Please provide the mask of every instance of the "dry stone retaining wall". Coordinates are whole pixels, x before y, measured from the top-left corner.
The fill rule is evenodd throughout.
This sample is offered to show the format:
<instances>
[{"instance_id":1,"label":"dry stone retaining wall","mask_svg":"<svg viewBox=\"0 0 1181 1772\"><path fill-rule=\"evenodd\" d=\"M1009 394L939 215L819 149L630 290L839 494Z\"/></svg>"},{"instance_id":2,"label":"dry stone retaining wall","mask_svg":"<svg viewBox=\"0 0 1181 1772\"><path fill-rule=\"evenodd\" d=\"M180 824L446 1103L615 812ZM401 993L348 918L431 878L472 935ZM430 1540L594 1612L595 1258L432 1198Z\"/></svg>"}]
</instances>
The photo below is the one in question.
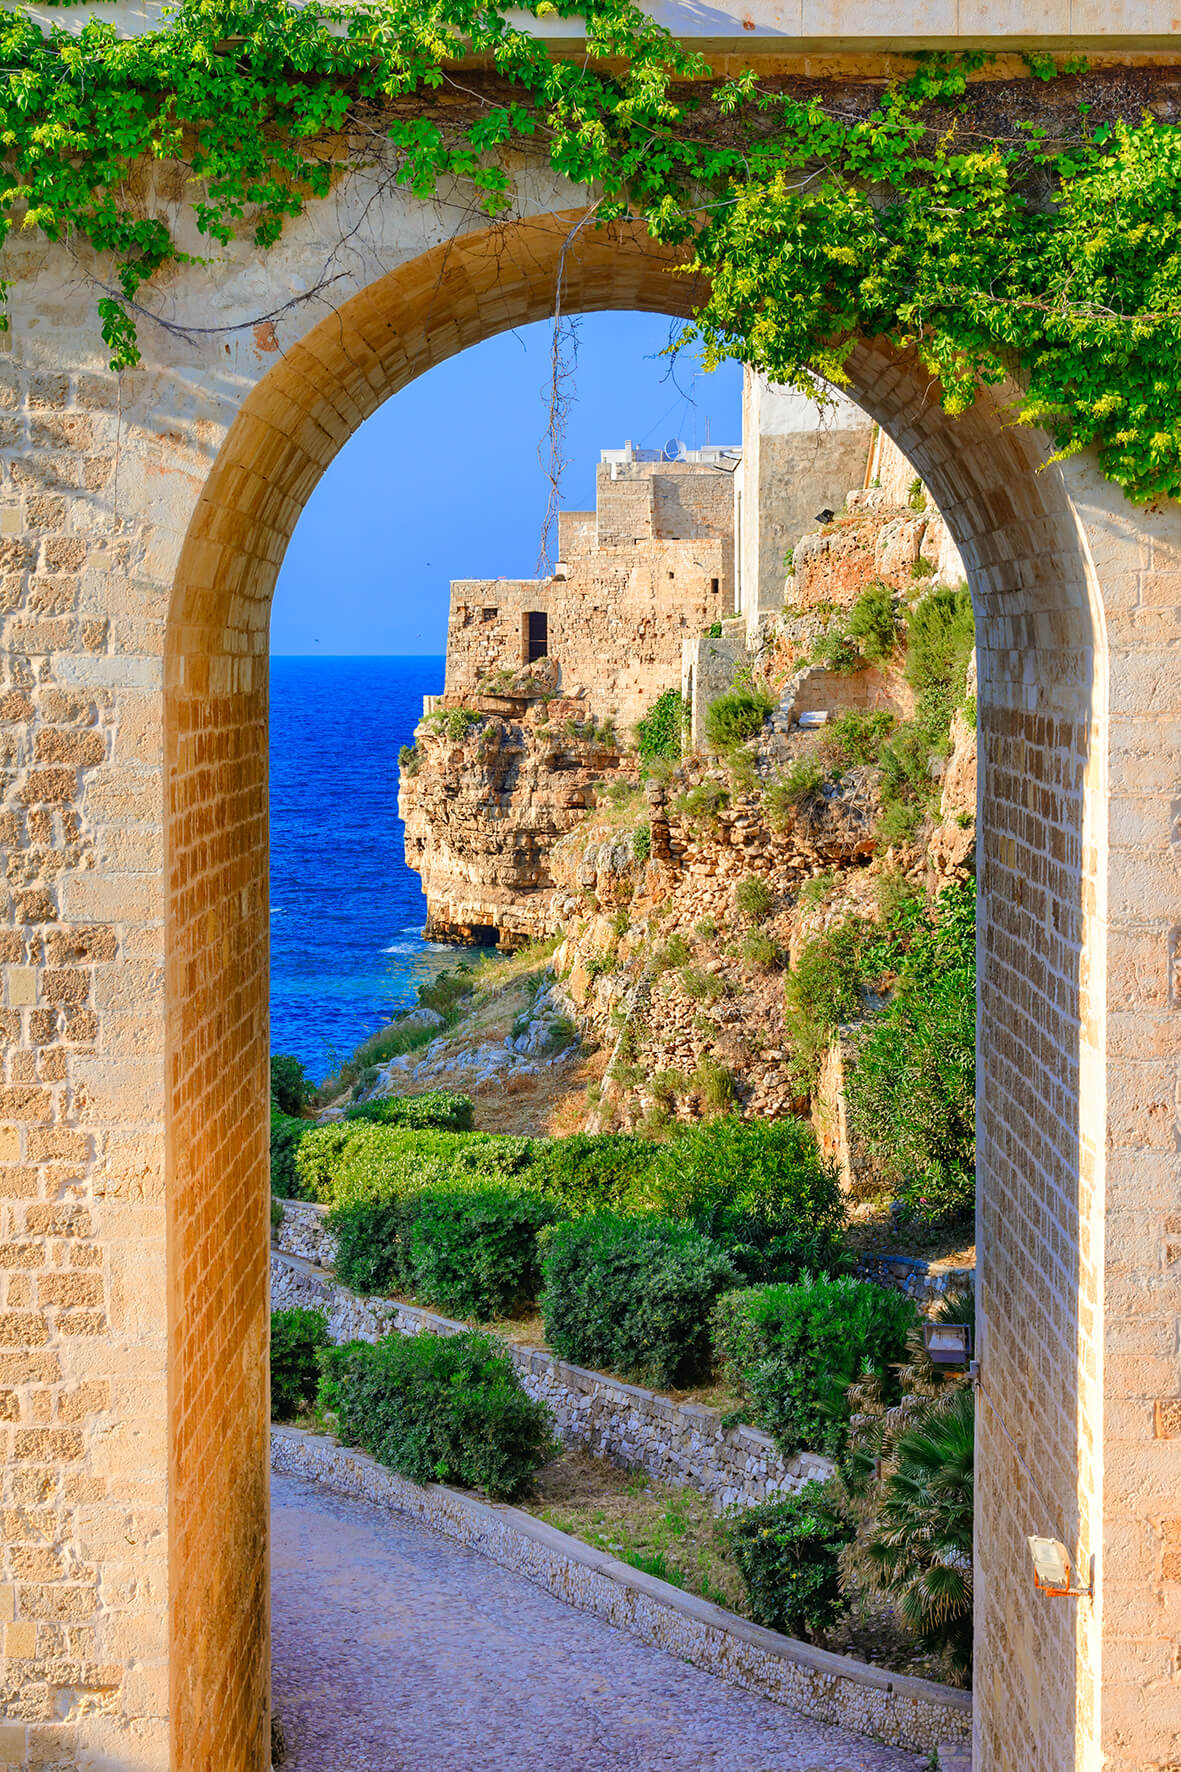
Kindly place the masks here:
<instances>
[{"instance_id":1,"label":"dry stone retaining wall","mask_svg":"<svg viewBox=\"0 0 1181 1772\"><path fill-rule=\"evenodd\" d=\"M656 1480L697 1489L719 1508L754 1504L777 1494L797 1492L809 1480L824 1480L834 1469L828 1458L805 1452L785 1460L768 1436L745 1424L723 1429L720 1412L697 1404L683 1403L557 1359L541 1349L508 1346L527 1392L551 1409L561 1439L629 1469L641 1469ZM324 1261L333 1241L315 1217L323 1209L288 1203L271 1262L272 1307L311 1307L325 1312L333 1341L375 1340L390 1332L455 1334L467 1325L400 1301L360 1297L311 1264Z\"/></svg>"},{"instance_id":2,"label":"dry stone retaining wall","mask_svg":"<svg viewBox=\"0 0 1181 1772\"><path fill-rule=\"evenodd\" d=\"M272 1467L402 1512L523 1575L554 1596L739 1687L812 1718L922 1753L971 1734L971 1694L890 1672L812 1647L752 1624L707 1601L686 1594L560 1532L516 1508L484 1502L442 1485L415 1486L365 1455L294 1428L272 1429Z\"/></svg>"}]
</instances>

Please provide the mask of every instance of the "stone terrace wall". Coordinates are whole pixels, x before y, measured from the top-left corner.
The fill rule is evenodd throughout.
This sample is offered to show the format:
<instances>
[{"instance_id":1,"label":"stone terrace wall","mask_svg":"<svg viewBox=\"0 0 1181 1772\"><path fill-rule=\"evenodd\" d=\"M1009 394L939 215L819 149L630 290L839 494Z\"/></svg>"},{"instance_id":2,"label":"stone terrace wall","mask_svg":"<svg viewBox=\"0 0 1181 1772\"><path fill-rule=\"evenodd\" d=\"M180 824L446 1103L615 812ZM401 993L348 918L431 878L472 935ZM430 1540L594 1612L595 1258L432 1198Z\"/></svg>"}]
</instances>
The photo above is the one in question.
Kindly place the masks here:
<instances>
[{"instance_id":1,"label":"stone terrace wall","mask_svg":"<svg viewBox=\"0 0 1181 1772\"><path fill-rule=\"evenodd\" d=\"M834 1468L828 1459L809 1452L783 1459L768 1436L744 1424L725 1429L719 1411L689 1403L682 1403L555 1358L540 1349L508 1345L526 1390L551 1410L561 1439L628 1469L641 1469L658 1481L694 1489L708 1496L717 1508L754 1504L777 1494L797 1492L808 1480L824 1480ZM334 1279L327 1262L335 1250L322 1222L323 1209L287 1203L271 1262L272 1308L299 1306L325 1311L334 1343L357 1339L373 1341L390 1332L455 1334L468 1326L396 1300L359 1297Z\"/></svg>"}]
</instances>

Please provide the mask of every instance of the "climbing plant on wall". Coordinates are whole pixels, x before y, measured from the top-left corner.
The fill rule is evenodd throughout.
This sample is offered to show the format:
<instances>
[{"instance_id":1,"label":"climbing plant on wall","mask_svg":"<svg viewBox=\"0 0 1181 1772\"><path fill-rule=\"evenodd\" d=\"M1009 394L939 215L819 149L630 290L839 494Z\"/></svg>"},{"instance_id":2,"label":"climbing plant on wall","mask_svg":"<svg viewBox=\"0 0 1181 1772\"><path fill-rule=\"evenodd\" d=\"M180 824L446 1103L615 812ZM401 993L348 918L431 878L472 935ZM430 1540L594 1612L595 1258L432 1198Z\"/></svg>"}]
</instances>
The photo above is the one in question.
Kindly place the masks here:
<instances>
[{"instance_id":1,"label":"climbing plant on wall","mask_svg":"<svg viewBox=\"0 0 1181 1772\"><path fill-rule=\"evenodd\" d=\"M183 0L160 29L125 40L104 20L46 33L22 10L0 13L4 185L0 192L0 239L19 226L92 254L102 329L115 369L134 365L151 277L245 230L263 247L352 164L381 165L422 199L444 192L495 217L512 215L520 148L587 191L587 225L637 216L709 275L712 290L691 328L709 361L733 355L791 385L840 380L856 339L875 334L919 351L953 413L969 406L981 384L1016 379L1016 416L1046 428L1064 453L1095 444L1106 473L1139 501L1181 495L1181 436L1176 373L1181 327L1181 134L1127 74L1115 81L1031 56L1024 77L1000 76L981 55L920 58L892 80L829 85L750 72L720 79L627 0L526 0L526 11L583 17L588 54L566 55L509 23L497 0L360 0L359 5L297 5L288 0ZM160 203L143 171L157 161L182 170L176 201Z\"/></svg>"}]
</instances>

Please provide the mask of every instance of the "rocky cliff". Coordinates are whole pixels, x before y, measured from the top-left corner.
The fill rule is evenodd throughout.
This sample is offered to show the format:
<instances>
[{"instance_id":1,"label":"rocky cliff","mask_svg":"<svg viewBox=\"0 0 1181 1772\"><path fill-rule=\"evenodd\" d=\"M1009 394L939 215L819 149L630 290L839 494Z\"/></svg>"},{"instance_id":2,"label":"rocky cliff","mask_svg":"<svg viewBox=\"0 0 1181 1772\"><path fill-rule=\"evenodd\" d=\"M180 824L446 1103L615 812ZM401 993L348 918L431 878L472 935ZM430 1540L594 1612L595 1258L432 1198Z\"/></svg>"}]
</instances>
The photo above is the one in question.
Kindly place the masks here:
<instances>
[{"instance_id":1,"label":"rocky cliff","mask_svg":"<svg viewBox=\"0 0 1181 1772\"><path fill-rule=\"evenodd\" d=\"M857 1168L843 1116L839 1035L810 1070L800 1057L801 1025L792 984L816 939L855 920L861 928L889 917L901 898L932 895L973 866L976 765L971 620L956 554L941 520L914 481L853 492L839 514L795 547L782 611L763 621L737 670L737 692L756 707L753 730L736 742L717 742L675 762L650 764L534 682L466 709L441 707L420 729L401 797L409 860L423 873L431 908L430 934L513 944L531 936L562 936L553 964L573 1013L607 1059L588 1106L589 1127L659 1125L729 1108L758 1116L810 1110L826 1143L850 1170Z\"/></svg>"},{"instance_id":2,"label":"rocky cliff","mask_svg":"<svg viewBox=\"0 0 1181 1772\"><path fill-rule=\"evenodd\" d=\"M581 698L553 696L554 661L547 660L491 693L462 701L445 696L419 726L413 751L403 758L399 796L407 864L420 873L428 903L427 937L510 949L550 933L554 916L554 886L550 860L556 841L579 824L608 782L636 780L635 758L626 756L611 729L588 717Z\"/></svg>"}]
</instances>

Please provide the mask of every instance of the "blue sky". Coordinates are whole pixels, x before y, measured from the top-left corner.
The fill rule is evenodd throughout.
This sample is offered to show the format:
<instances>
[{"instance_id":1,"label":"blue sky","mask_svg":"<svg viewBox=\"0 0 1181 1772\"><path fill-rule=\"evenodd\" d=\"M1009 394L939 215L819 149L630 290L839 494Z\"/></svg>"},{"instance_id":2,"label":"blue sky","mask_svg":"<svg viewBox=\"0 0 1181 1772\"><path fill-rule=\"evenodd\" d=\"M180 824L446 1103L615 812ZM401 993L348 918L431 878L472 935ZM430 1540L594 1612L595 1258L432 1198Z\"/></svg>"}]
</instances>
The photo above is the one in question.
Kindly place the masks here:
<instances>
[{"instance_id":1,"label":"blue sky","mask_svg":"<svg viewBox=\"0 0 1181 1772\"><path fill-rule=\"evenodd\" d=\"M537 454L547 426L551 326L546 322L494 338L443 363L385 403L343 448L307 503L280 571L272 622L271 651L286 655L442 654L450 579L534 575L549 488ZM660 354L668 343L670 320L661 316L631 313L585 315L579 323L578 361L564 451L570 464L563 478L562 508L591 508L598 450L632 440L637 446L659 447L671 436L696 444L740 441L741 369L733 363L707 375L686 355L673 367Z\"/></svg>"}]
</instances>

